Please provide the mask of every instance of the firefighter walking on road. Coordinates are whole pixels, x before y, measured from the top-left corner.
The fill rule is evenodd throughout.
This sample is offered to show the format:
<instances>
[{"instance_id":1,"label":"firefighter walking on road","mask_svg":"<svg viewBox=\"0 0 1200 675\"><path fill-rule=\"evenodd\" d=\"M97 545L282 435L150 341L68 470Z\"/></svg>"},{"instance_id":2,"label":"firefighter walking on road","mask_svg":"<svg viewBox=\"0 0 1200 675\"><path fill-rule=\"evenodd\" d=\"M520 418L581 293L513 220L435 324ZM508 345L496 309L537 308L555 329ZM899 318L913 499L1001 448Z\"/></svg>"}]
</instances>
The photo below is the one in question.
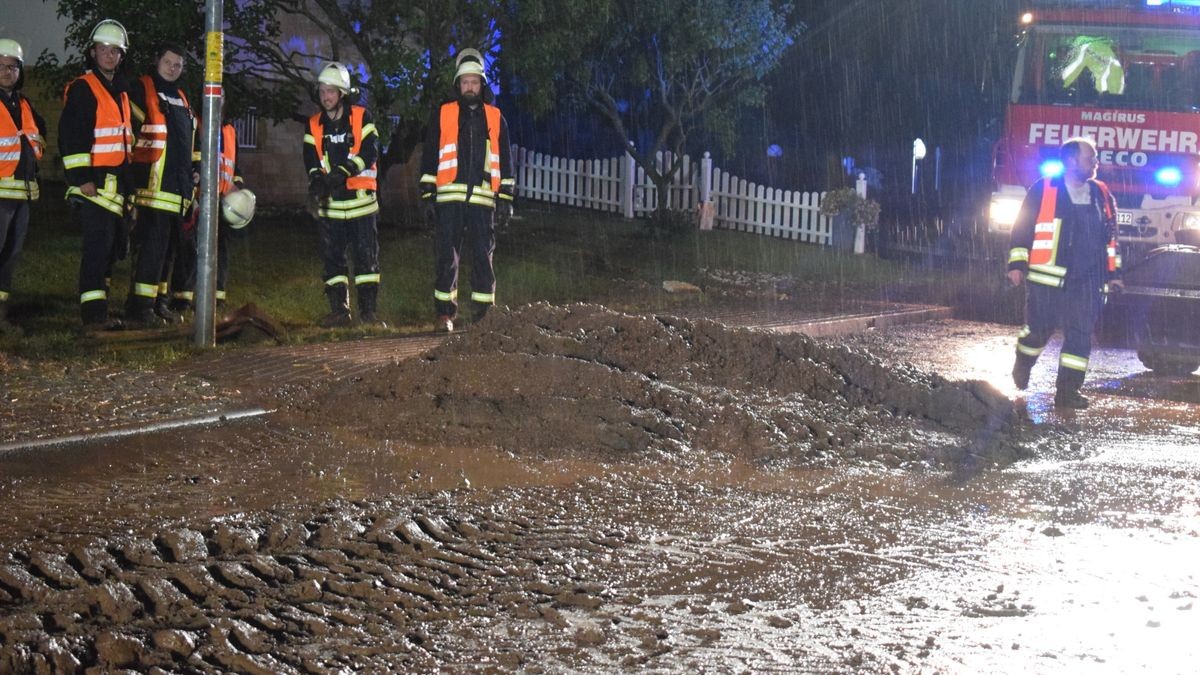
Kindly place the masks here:
<instances>
[{"instance_id":1,"label":"firefighter walking on road","mask_svg":"<svg viewBox=\"0 0 1200 675\"><path fill-rule=\"evenodd\" d=\"M45 146L45 123L20 91L24 80L23 62L24 58L22 46L12 39L0 39L0 332L16 331L17 327L8 320L9 302L15 268L21 254L28 227L31 202L38 199L39 191L37 161L42 157Z\"/></svg>"},{"instance_id":2,"label":"firefighter walking on road","mask_svg":"<svg viewBox=\"0 0 1200 675\"><path fill-rule=\"evenodd\" d=\"M318 77L318 98L322 110L309 119L304 140L303 158L309 179L309 197L319 225L325 290L331 311L318 322L321 327L346 327L352 324L349 291L351 277L346 255L347 247L353 251L354 280L361 323L382 325L377 313L378 294L381 280L377 231L377 181L378 135L370 114L364 107L352 104L349 97L354 91L348 69L342 63L332 62L323 68Z\"/></svg>"},{"instance_id":3,"label":"firefighter walking on road","mask_svg":"<svg viewBox=\"0 0 1200 675\"><path fill-rule=\"evenodd\" d=\"M1117 242L1116 203L1106 185L1096 179L1097 157L1095 144L1088 138L1074 138L1064 143L1059 151L1064 170L1060 178L1042 178L1029 189L1012 231L1007 277L1014 286L1026 283L1025 322L1017 341L1013 380L1019 390L1027 388L1033 367L1053 332L1061 326L1064 336L1057 375L1055 407L1081 410L1088 407L1088 400L1079 393L1087 371L1093 330L1103 305L1103 293L1109 288L1120 289L1120 260Z\"/></svg>"},{"instance_id":4,"label":"firefighter walking on road","mask_svg":"<svg viewBox=\"0 0 1200 675\"><path fill-rule=\"evenodd\" d=\"M64 93L64 108L59 125L59 145L68 185L66 197L76 209L82 233L82 249L79 277L81 316L85 330L123 328L122 322L109 319L108 287L113 263L124 256L127 245L126 211L129 183L127 172L133 142L129 101L125 84L118 71L128 47L127 33L119 22L105 19L93 29L87 55L90 70L69 84Z\"/></svg>"},{"instance_id":5,"label":"firefighter walking on road","mask_svg":"<svg viewBox=\"0 0 1200 675\"><path fill-rule=\"evenodd\" d=\"M471 264L471 298L473 318L478 321L495 302L496 282L493 264L497 226L506 227L511 217L515 187L507 126L499 109L491 104L492 92L488 86L482 57L476 49L463 49L456 61L455 99L445 103L433 114L428 127L422 159L421 191L423 216L435 229L435 269L434 306L437 317L436 329L448 332L453 330L458 307L457 291L460 256L464 240L468 241Z\"/></svg>"},{"instance_id":6,"label":"firefighter walking on road","mask_svg":"<svg viewBox=\"0 0 1200 675\"><path fill-rule=\"evenodd\" d=\"M184 214L190 209L194 187L199 179L195 116L179 84L184 65L184 53L181 48L167 45L157 48L152 72L139 78L131 88L131 109L135 122L137 139L133 151L134 202L137 208L137 225L134 231L135 257L131 290L126 303L126 322L142 327L152 327L180 321L180 317L167 307L167 289L160 289L160 282L179 246Z\"/></svg>"}]
</instances>

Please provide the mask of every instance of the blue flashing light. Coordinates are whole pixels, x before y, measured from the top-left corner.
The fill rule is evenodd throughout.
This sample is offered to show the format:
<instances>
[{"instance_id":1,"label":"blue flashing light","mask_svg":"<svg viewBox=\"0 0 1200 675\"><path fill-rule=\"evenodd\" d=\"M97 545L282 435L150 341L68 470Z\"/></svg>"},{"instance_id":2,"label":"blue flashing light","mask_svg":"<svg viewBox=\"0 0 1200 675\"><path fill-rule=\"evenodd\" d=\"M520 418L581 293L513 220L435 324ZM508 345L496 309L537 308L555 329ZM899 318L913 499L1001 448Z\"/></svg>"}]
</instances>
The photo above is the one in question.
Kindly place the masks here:
<instances>
[{"instance_id":1,"label":"blue flashing light","mask_svg":"<svg viewBox=\"0 0 1200 675\"><path fill-rule=\"evenodd\" d=\"M1177 187L1182 181L1183 175L1181 169L1171 166L1158 169L1155 173L1155 181L1161 185L1169 187Z\"/></svg>"},{"instance_id":2,"label":"blue flashing light","mask_svg":"<svg viewBox=\"0 0 1200 675\"><path fill-rule=\"evenodd\" d=\"M783 151L782 147L777 144L770 144L767 149L767 156L772 158L783 157Z\"/></svg>"},{"instance_id":3,"label":"blue flashing light","mask_svg":"<svg viewBox=\"0 0 1200 675\"><path fill-rule=\"evenodd\" d=\"M1065 167L1062 161L1055 159L1051 159L1042 163L1039 168L1041 176L1048 178L1056 178L1062 175Z\"/></svg>"}]
</instances>

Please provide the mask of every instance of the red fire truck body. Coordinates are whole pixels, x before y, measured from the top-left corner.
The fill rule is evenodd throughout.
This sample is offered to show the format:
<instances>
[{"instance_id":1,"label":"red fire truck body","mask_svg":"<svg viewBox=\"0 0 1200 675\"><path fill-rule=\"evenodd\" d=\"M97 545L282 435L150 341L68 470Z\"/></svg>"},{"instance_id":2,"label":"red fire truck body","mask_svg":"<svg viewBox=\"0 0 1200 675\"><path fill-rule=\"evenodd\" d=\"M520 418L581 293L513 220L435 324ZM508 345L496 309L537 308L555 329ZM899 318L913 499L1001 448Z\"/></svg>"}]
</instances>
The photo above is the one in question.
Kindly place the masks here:
<instances>
[{"instance_id":1,"label":"red fire truck body","mask_svg":"<svg viewBox=\"0 0 1200 675\"><path fill-rule=\"evenodd\" d=\"M1163 244L1196 243L1200 233L1200 44L1200 0L1042 0L1021 18L1023 28L1003 134L994 151L994 190L988 214L990 232L1008 234L1028 187L1040 177L1062 172L1057 149L1067 139L1084 135L1096 142L1100 163L1098 173L1118 198L1121 243L1128 249L1146 250Z\"/></svg>"}]
</instances>

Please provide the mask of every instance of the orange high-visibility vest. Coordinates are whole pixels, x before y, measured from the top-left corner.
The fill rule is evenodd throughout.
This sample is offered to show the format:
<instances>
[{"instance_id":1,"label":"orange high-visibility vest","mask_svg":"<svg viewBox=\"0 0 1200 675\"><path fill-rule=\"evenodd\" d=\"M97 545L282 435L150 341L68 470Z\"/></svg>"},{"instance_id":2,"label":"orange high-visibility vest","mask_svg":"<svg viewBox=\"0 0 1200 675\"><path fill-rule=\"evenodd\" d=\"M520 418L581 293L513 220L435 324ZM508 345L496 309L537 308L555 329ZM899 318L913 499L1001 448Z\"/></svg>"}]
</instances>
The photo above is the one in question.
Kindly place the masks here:
<instances>
[{"instance_id":1,"label":"orange high-visibility vest","mask_svg":"<svg viewBox=\"0 0 1200 675\"><path fill-rule=\"evenodd\" d=\"M1035 230L1029 260L1030 265L1045 265L1052 264L1056 256L1057 244L1061 226L1061 220L1055 217L1058 188L1052 184L1051 179L1044 179L1044 187L1038 215L1035 224Z\"/></svg>"},{"instance_id":2,"label":"orange high-visibility vest","mask_svg":"<svg viewBox=\"0 0 1200 675\"><path fill-rule=\"evenodd\" d=\"M67 93L74 82L82 80L88 85L97 103L95 118L94 139L90 154L91 167L118 167L124 164L131 150L133 139L130 123L130 108L128 96L125 92L121 92L119 105L113 98L95 73L88 72L68 85L64 92L63 99L66 104Z\"/></svg>"},{"instance_id":3,"label":"orange high-visibility vest","mask_svg":"<svg viewBox=\"0 0 1200 675\"><path fill-rule=\"evenodd\" d=\"M165 115L157 100L157 90L150 75L143 75L140 79L148 100L144 101L146 116L140 129L132 154L132 161L136 163L152 164L160 159L165 150L167 141L167 124ZM179 89L179 94L186 108L190 111L190 105L183 91ZM195 122L193 122L193 132L195 128Z\"/></svg>"},{"instance_id":4,"label":"orange high-visibility vest","mask_svg":"<svg viewBox=\"0 0 1200 675\"><path fill-rule=\"evenodd\" d=\"M440 132L436 186L441 187L453 183L458 171L458 153L457 148L459 132L458 122L460 110L458 102L450 102L443 105L440 110ZM489 104L483 104L488 132L489 145L485 159L484 169L489 178L492 193L499 193L501 181L500 171L499 140L501 112L498 108Z\"/></svg>"},{"instance_id":5,"label":"orange high-visibility vest","mask_svg":"<svg viewBox=\"0 0 1200 675\"><path fill-rule=\"evenodd\" d=\"M21 97L19 105L21 112L20 127L13 119L7 106L0 105L0 138L0 178L9 178L15 175L21 156L21 136L28 138L36 160L43 156L44 141L40 134L34 118L32 108L25 98Z\"/></svg>"},{"instance_id":6,"label":"orange high-visibility vest","mask_svg":"<svg viewBox=\"0 0 1200 675\"><path fill-rule=\"evenodd\" d=\"M231 191L234 187L237 145L236 130L232 124L225 124L222 128L219 174L219 194L224 195Z\"/></svg>"},{"instance_id":7,"label":"orange high-visibility vest","mask_svg":"<svg viewBox=\"0 0 1200 675\"><path fill-rule=\"evenodd\" d=\"M362 139L363 121L366 109L360 106L352 105L350 111L351 130L353 142L349 152L348 158L352 159L357 156L361 149ZM347 178L346 187L351 190L365 189L372 190L377 190L377 163L365 168L360 174ZM318 112L311 117L309 121L310 134L313 138L316 154L327 174L330 170L323 151L323 141L324 135L321 130L320 119L322 113Z\"/></svg>"},{"instance_id":8,"label":"orange high-visibility vest","mask_svg":"<svg viewBox=\"0 0 1200 675\"><path fill-rule=\"evenodd\" d=\"M1054 265L1061 228L1061 219L1055 217L1058 188L1047 177L1044 181L1043 193L1035 226L1034 236L1029 258L1030 267L1037 266ZM1106 224L1112 221L1115 216L1112 211L1110 195L1107 185L1100 181L1094 180L1101 192ZM1117 269L1117 242L1114 236L1106 245L1107 261L1107 269L1110 273Z\"/></svg>"},{"instance_id":9,"label":"orange high-visibility vest","mask_svg":"<svg viewBox=\"0 0 1200 675\"><path fill-rule=\"evenodd\" d=\"M1104 206L1106 224L1115 222L1116 216L1112 208L1112 198L1106 183L1098 180L1094 180L1101 192ZM1119 264L1116 233L1106 245L1107 259L1107 268L1109 272L1113 272L1117 270Z\"/></svg>"}]
</instances>

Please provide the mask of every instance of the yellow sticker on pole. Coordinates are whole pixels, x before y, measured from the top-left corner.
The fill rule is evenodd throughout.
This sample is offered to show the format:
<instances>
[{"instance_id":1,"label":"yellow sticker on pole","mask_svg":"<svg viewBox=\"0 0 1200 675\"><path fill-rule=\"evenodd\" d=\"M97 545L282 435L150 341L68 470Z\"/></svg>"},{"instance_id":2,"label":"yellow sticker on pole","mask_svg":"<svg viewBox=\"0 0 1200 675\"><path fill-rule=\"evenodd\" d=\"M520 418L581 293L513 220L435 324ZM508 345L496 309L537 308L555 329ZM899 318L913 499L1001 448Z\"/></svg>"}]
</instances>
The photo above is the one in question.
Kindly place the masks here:
<instances>
[{"instance_id":1,"label":"yellow sticker on pole","mask_svg":"<svg viewBox=\"0 0 1200 675\"><path fill-rule=\"evenodd\" d=\"M223 32L209 32L206 36L206 54L205 81L211 83L219 83L223 81L223 51L224 36Z\"/></svg>"}]
</instances>

